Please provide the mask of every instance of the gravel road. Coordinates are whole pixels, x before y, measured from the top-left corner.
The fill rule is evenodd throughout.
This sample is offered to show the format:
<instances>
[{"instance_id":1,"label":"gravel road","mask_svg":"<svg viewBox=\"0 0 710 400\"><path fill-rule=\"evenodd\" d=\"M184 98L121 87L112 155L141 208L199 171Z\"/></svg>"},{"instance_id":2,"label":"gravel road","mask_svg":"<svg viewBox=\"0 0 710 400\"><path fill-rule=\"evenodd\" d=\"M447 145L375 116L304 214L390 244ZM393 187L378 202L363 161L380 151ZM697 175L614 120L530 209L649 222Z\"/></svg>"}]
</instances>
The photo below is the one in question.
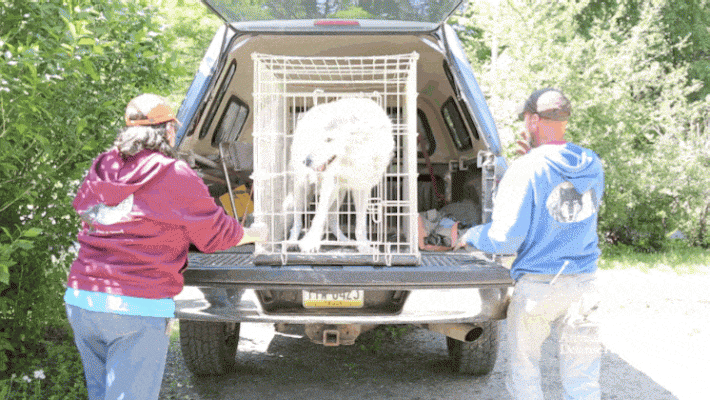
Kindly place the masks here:
<instances>
[{"instance_id":1,"label":"gravel road","mask_svg":"<svg viewBox=\"0 0 710 400\"><path fill-rule=\"evenodd\" d=\"M228 399L407 399L416 400L453 399L509 399L504 387L505 352L500 352L494 372L489 377L473 378L451 373L444 336L418 328L398 330L403 335L396 337L385 327L364 333L355 346L328 348L312 344L307 338L276 334L269 324L242 324L236 372L223 377L195 378L187 370L182 360L178 341L171 346L160 399ZM710 300L710 268L705 267L693 273L680 275L667 268L646 273L635 269L599 271L599 280L602 293L602 338L605 346L601 382L604 399L639 399L650 400L710 398ZM546 399L562 399L555 344L552 338L544 344L543 380Z\"/></svg>"}]
</instances>

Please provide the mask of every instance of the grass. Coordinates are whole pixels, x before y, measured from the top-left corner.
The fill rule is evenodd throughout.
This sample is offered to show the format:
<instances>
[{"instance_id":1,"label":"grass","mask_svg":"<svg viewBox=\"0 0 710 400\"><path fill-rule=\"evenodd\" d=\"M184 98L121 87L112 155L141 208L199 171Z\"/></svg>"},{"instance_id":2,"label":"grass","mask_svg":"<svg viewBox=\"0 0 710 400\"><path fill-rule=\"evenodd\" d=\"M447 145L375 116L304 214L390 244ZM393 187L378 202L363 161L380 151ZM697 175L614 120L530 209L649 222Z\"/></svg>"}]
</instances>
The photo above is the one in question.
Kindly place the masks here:
<instances>
[{"instance_id":1,"label":"grass","mask_svg":"<svg viewBox=\"0 0 710 400\"><path fill-rule=\"evenodd\" d=\"M179 335L179 323L174 321L172 327L170 338L169 353L164 377L160 394L160 399L171 400L177 400L192 399L190 393L193 388L192 379L192 375L187 372L186 367L181 361L177 361L175 356L171 356L170 353L176 355L181 354Z\"/></svg>"},{"instance_id":2,"label":"grass","mask_svg":"<svg viewBox=\"0 0 710 400\"><path fill-rule=\"evenodd\" d=\"M602 255L599 264L599 269L622 269L635 268L645 272L653 270L672 270L680 274L689 274L701 272L706 272L710 270L710 250L696 247L690 247L686 246L682 244L671 245L668 250L651 253L647 253L635 251L632 247L619 245L604 247Z\"/></svg>"},{"instance_id":3,"label":"grass","mask_svg":"<svg viewBox=\"0 0 710 400\"><path fill-rule=\"evenodd\" d=\"M656 252L643 252L635 250L632 246L618 245L613 246L607 245L602 247L602 254L597 265L601 270L622 269L637 269L647 273L653 270L672 270L679 274L710 273L710 250L697 247L689 247L681 243L668 245L667 249ZM503 257L503 265L510 268L515 258L511 257Z\"/></svg>"}]
</instances>

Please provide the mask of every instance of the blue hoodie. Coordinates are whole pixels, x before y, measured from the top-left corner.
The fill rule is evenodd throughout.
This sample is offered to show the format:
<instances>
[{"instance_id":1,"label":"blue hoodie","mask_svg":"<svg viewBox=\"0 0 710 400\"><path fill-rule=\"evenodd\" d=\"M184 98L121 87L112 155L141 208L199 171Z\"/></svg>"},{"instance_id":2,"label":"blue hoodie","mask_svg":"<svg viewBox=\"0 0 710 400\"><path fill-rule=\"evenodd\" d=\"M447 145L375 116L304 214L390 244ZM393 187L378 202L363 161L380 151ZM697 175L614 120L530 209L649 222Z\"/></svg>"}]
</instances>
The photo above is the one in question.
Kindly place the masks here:
<instances>
[{"instance_id":1,"label":"blue hoodie","mask_svg":"<svg viewBox=\"0 0 710 400\"><path fill-rule=\"evenodd\" d=\"M570 143L562 145L542 145L513 163L502 179L495 198L491 223L473 227L466 235L468 244L485 252L499 254L518 254L511 268L511 277L517 281L524 273L556 275L568 261L563 274L591 273L597 270L596 262L600 254L597 233L597 219L604 186L603 168L599 157L592 151Z\"/></svg>"}]
</instances>

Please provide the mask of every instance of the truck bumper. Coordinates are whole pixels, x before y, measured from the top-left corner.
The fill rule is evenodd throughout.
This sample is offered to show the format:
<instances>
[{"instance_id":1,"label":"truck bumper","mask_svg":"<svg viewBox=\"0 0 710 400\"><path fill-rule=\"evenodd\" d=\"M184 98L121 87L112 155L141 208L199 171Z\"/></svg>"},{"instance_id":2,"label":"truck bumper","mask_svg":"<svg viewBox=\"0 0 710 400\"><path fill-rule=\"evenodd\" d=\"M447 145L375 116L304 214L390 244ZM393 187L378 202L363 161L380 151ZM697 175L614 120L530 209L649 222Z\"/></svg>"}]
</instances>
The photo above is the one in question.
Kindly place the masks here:
<instances>
[{"instance_id":1,"label":"truck bumper","mask_svg":"<svg viewBox=\"0 0 710 400\"><path fill-rule=\"evenodd\" d=\"M503 288L493 289L427 289L410 291L401 310L393 313L362 313L357 309L345 309L323 310L319 312L266 312L254 289L245 289L235 290L223 288L186 286L176 298L176 318L182 319L221 322L264 322L294 324L411 324L468 323L504 319L509 299L508 290Z\"/></svg>"}]
</instances>

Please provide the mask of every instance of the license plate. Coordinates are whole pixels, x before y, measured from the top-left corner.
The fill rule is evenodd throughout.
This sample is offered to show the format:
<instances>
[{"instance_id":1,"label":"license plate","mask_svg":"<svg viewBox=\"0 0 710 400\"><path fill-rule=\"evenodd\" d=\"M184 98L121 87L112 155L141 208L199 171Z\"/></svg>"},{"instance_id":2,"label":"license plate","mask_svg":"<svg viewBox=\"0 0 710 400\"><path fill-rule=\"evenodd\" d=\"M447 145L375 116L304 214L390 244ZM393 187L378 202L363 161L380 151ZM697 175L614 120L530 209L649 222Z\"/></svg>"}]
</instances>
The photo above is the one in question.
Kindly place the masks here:
<instances>
[{"instance_id":1,"label":"license plate","mask_svg":"<svg viewBox=\"0 0 710 400\"><path fill-rule=\"evenodd\" d=\"M362 308L364 303L364 290L336 291L321 291L303 290L302 294L303 300L303 306L307 308Z\"/></svg>"}]
</instances>

